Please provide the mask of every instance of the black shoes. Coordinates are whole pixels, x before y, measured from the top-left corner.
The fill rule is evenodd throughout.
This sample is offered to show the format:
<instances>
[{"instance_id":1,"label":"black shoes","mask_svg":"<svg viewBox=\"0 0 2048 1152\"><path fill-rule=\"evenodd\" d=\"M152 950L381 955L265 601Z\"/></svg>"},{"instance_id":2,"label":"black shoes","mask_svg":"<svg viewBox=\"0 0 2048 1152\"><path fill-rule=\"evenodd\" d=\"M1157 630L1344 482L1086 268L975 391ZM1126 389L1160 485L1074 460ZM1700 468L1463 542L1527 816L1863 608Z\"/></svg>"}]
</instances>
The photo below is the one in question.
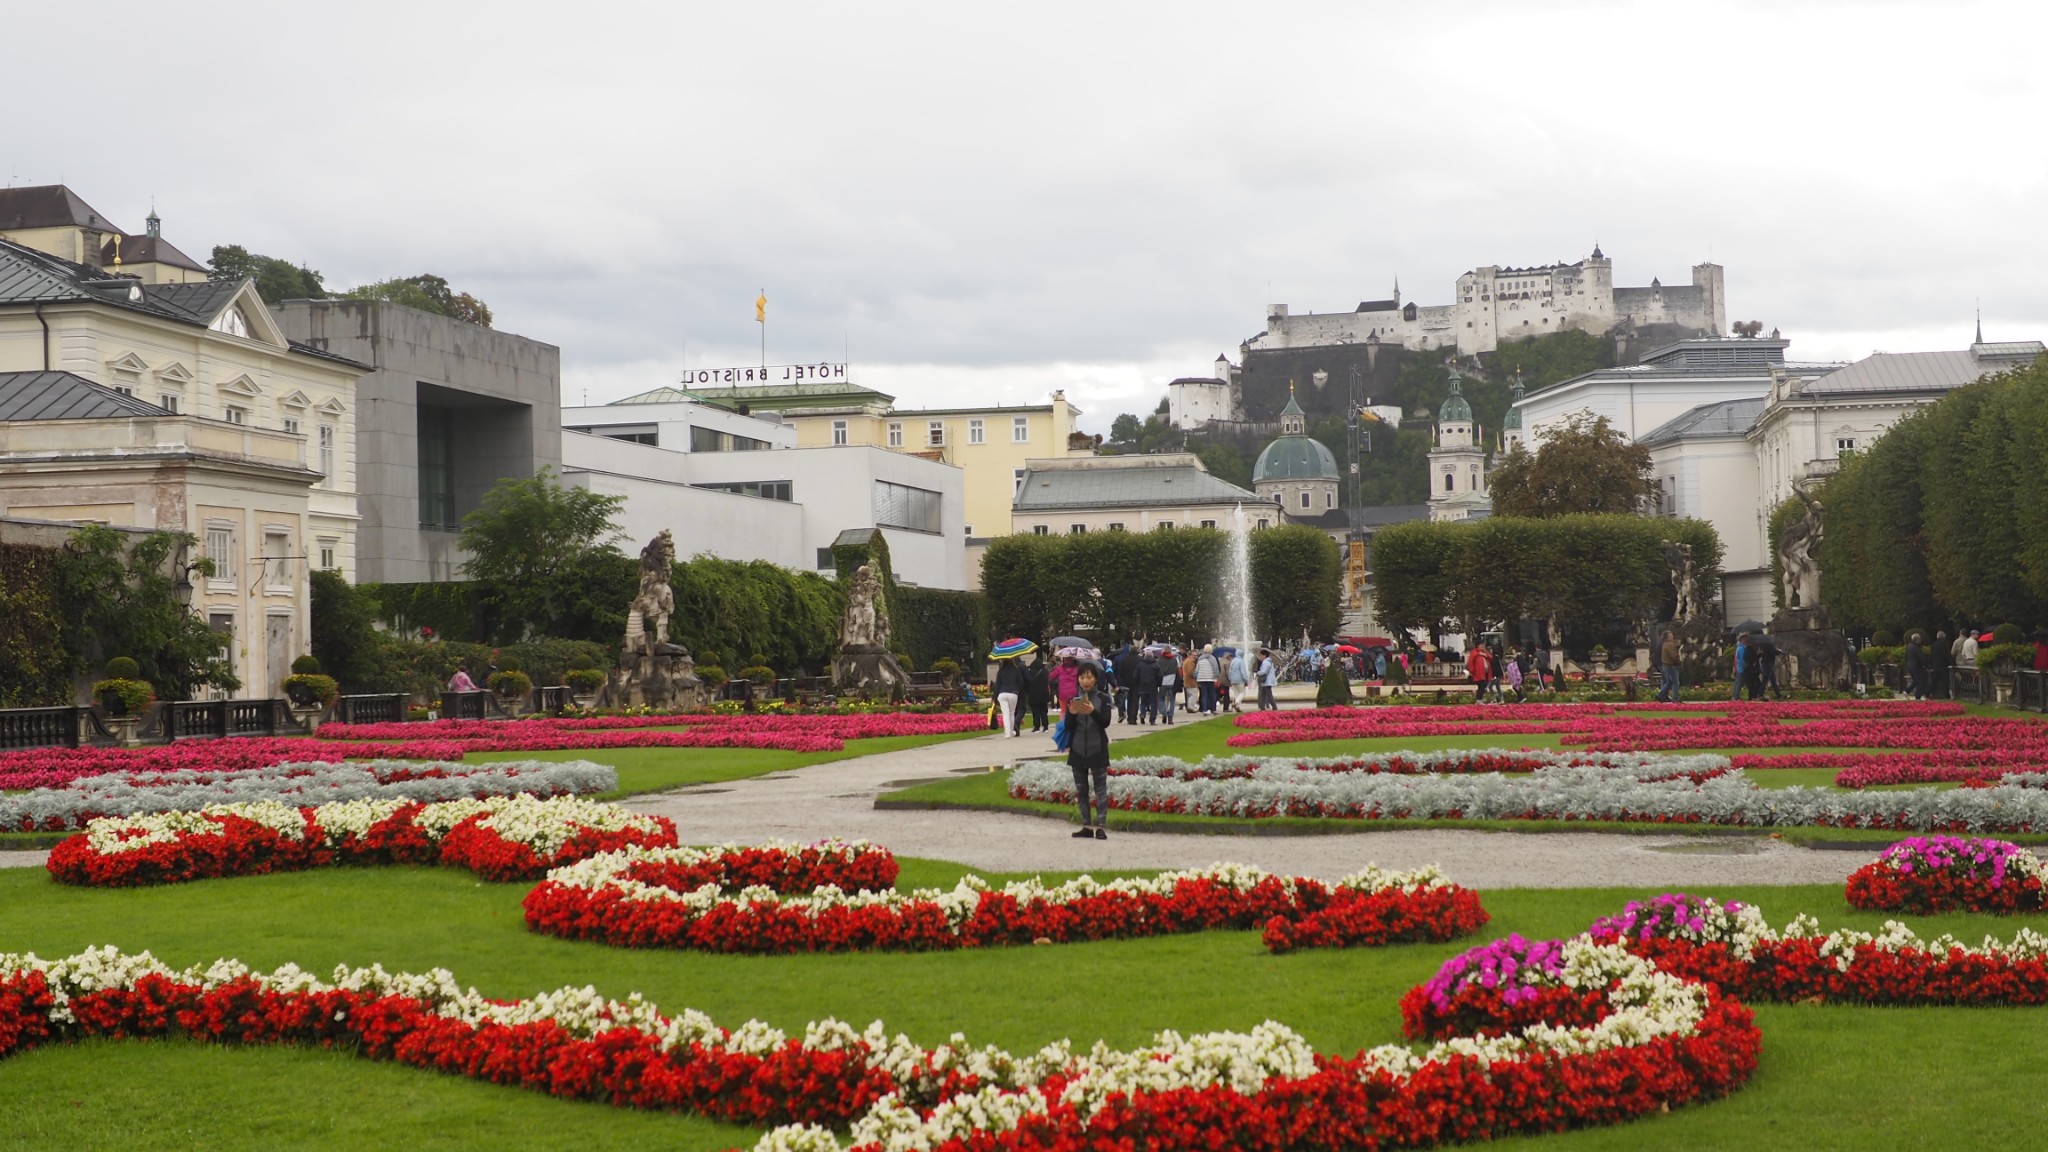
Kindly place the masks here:
<instances>
[{"instance_id":1,"label":"black shoes","mask_svg":"<svg viewBox=\"0 0 2048 1152\"><path fill-rule=\"evenodd\" d=\"M1095 838L1095 834L1093 830L1085 826L1071 836L1071 838L1080 839L1091 839Z\"/></svg>"},{"instance_id":2,"label":"black shoes","mask_svg":"<svg viewBox=\"0 0 2048 1152\"><path fill-rule=\"evenodd\" d=\"M1097 826L1094 831L1094 839L1099 840L1107 840L1106 827Z\"/></svg>"}]
</instances>

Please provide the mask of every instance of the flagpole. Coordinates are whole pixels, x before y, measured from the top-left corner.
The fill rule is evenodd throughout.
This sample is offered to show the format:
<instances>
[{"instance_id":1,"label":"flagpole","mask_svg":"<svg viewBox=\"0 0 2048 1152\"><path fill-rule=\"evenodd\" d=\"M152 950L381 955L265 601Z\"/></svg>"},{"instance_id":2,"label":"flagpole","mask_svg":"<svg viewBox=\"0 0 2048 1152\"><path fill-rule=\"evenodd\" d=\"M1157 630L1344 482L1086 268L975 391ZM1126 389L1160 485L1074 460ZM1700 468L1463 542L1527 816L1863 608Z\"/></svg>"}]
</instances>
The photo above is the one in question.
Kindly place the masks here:
<instances>
[{"instance_id":1,"label":"flagpole","mask_svg":"<svg viewBox=\"0 0 2048 1152\"><path fill-rule=\"evenodd\" d=\"M762 372L762 378L765 379L765 306L760 311L759 319L761 328L760 337L760 365ZM760 290L760 297L765 301L765 287Z\"/></svg>"}]
</instances>

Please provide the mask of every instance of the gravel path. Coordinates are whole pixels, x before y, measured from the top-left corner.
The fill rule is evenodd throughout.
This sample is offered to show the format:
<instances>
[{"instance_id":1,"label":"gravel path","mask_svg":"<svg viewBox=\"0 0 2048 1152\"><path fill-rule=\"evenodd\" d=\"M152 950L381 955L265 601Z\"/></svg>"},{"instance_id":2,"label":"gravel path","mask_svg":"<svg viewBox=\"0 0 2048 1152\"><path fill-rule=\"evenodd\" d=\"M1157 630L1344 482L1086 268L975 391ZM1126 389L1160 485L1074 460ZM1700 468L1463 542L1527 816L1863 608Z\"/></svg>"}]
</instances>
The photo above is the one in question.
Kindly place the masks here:
<instances>
[{"instance_id":1,"label":"gravel path","mask_svg":"<svg viewBox=\"0 0 2048 1152\"><path fill-rule=\"evenodd\" d=\"M1697 888L1726 885L1839 883L1877 852L1800 849L1760 834L1755 837L1554 833L1528 834L1461 831L1380 831L1312 836L1115 833L1102 842L1073 840L1073 826L1034 816L991 812L876 810L874 796L911 782L937 779L1050 753L1050 742L1042 737L993 735L633 799L630 806L673 818L685 844L857 837L883 844L899 854L957 861L983 869L1007 871L1201 867L1220 861L1247 863L1280 873L1335 879L1368 863L1401 868L1438 863L1453 880L1474 887L1630 887ZM1159 729L1116 727L1113 740L1141 739Z\"/></svg>"}]
</instances>

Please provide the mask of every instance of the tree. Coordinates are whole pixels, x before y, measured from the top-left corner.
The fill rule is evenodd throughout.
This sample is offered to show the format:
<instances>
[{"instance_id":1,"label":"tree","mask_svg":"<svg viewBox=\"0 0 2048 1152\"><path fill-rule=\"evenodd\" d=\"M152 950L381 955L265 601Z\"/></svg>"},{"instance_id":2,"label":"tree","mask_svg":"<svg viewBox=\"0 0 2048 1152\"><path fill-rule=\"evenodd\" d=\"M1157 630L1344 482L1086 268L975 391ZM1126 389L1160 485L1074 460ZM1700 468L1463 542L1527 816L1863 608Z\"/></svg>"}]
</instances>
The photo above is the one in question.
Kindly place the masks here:
<instances>
[{"instance_id":1,"label":"tree","mask_svg":"<svg viewBox=\"0 0 2048 1152\"><path fill-rule=\"evenodd\" d=\"M1335 635L1341 619L1339 600L1342 576L1342 559L1335 541L1323 531L1294 524L1257 531L1250 536L1254 625L1266 639L1285 639L1306 633L1314 638Z\"/></svg>"},{"instance_id":2,"label":"tree","mask_svg":"<svg viewBox=\"0 0 2048 1152\"><path fill-rule=\"evenodd\" d=\"M241 686L222 638L177 598L177 562L198 542L191 534L156 531L130 543L130 535L104 526L88 524L69 537L58 579L59 598L68 616L66 643L78 672L95 669L114 656L128 656L139 663L142 675L166 701L187 699L199 687L214 686L232 690Z\"/></svg>"},{"instance_id":3,"label":"tree","mask_svg":"<svg viewBox=\"0 0 2048 1152\"><path fill-rule=\"evenodd\" d=\"M582 601L584 584L578 573L606 556L620 556L615 518L625 498L560 485L550 467L529 479L503 478L484 497L480 507L465 516L458 543L469 555L464 571L474 580L488 583L502 636L550 636L569 623L570 609Z\"/></svg>"},{"instance_id":4,"label":"tree","mask_svg":"<svg viewBox=\"0 0 2048 1152\"><path fill-rule=\"evenodd\" d=\"M1495 515L1540 518L1579 513L1635 513L1643 510L1659 490L1651 475L1652 464L1650 450L1621 434L1607 419L1581 412L1567 417L1562 424L1539 433L1539 445L1533 456L1511 451L1489 481Z\"/></svg>"},{"instance_id":5,"label":"tree","mask_svg":"<svg viewBox=\"0 0 2048 1152\"><path fill-rule=\"evenodd\" d=\"M328 297L320 273L302 265L295 266L286 260L252 253L239 244L213 247L209 280L224 281L255 280L258 294L269 304L291 299L322 299Z\"/></svg>"},{"instance_id":6,"label":"tree","mask_svg":"<svg viewBox=\"0 0 2048 1152\"><path fill-rule=\"evenodd\" d=\"M1112 443L1125 446L1135 446L1142 435L1143 427L1138 417L1128 412L1116 417L1112 423L1109 439Z\"/></svg>"},{"instance_id":7,"label":"tree","mask_svg":"<svg viewBox=\"0 0 2048 1152\"><path fill-rule=\"evenodd\" d=\"M375 602L336 571L319 569L310 575L311 623L310 653L319 661L324 672L338 681L345 689L367 691L378 681L381 669L378 649L382 640L375 626L377 614Z\"/></svg>"},{"instance_id":8,"label":"tree","mask_svg":"<svg viewBox=\"0 0 2048 1152\"><path fill-rule=\"evenodd\" d=\"M446 279L431 273L417 276L380 281L350 289L341 295L345 299L386 301L490 328L493 319L491 309L467 293L454 293Z\"/></svg>"}]
</instances>

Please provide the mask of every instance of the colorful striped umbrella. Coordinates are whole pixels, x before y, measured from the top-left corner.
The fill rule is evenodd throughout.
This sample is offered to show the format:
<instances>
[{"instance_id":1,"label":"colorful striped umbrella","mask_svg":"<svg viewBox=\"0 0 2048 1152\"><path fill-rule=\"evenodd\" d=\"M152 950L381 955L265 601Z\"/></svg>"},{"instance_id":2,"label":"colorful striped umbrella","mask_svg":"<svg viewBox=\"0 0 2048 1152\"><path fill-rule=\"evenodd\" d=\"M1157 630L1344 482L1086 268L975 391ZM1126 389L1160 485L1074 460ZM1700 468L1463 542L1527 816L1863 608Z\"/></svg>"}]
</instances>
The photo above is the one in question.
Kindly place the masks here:
<instances>
[{"instance_id":1,"label":"colorful striped umbrella","mask_svg":"<svg viewBox=\"0 0 2048 1152\"><path fill-rule=\"evenodd\" d=\"M995 644L990 651L991 659L1000 660L1014 658L1035 651L1038 645L1027 639L1021 638L1010 638Z\"/></svg>"}]
</instances>

